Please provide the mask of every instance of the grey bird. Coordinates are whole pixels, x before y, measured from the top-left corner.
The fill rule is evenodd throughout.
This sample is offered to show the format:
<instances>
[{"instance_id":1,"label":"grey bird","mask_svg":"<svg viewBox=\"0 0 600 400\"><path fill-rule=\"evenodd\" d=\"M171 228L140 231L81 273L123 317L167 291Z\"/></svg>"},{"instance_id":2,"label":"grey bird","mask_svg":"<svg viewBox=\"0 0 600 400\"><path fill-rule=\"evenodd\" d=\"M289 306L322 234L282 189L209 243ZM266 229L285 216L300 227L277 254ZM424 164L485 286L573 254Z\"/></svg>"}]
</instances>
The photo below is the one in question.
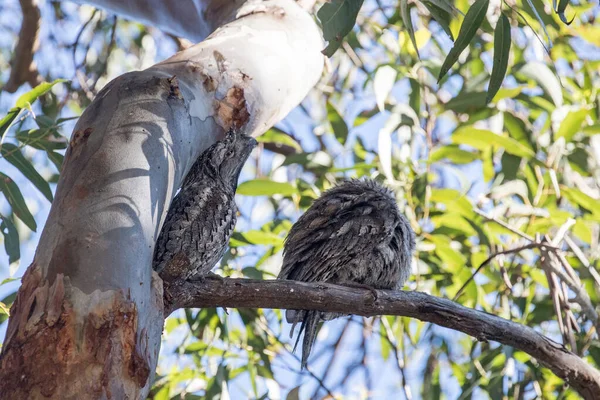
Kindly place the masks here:
<instances>
[{"instance_id":1,"label":"grey bird","mask_svg":"<svg viewBox=\"0 0 600 400\"><path fill-rule=\"evenodd\" d=\"M180 191L173 199L155 247L153 267L164 280L200 278L209 273L225 252L237 220L237 207L235 201L235 194L240 173L244 164L257 143L253 138L231 130L224 139L215 143L199 156L186 176Z\"/></svg>"},{"instance_id":2,"label":"grey bird","mask_svg":"<svg viewBox=\"0 0 600 400\"><path fill-rule=\"evenodd\" d=\"M415 235L406 217L400 213L393 192L373 180L348 180L327 191L311 205L292 227L285 241L283 266L278 278L308 282L325 282L348 286L359 286L375 289L400 289L409 276L412 255L415 245ZM306 367L307 360L316 336L318 323L341 316L341 314L302 310L286 310L286 320L293 325L291 335L297 322L302 322L294 351L303 330L302 368Z\"/></svg>"}]
</instances>

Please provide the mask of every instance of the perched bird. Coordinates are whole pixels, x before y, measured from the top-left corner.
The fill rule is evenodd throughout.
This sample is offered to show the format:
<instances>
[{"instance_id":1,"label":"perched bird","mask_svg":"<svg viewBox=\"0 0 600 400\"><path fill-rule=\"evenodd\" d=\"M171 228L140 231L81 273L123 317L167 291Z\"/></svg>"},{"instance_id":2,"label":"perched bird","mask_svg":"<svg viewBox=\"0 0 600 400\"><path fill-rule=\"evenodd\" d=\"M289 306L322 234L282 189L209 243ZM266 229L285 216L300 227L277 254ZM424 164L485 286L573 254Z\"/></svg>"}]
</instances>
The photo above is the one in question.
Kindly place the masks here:
<instances>
[{"instance_id":1,"label":"perched bird","mask_svg":"<svg viewBox=\"0 0 600 400\"><path fill-rule=\"evenodd\" d=\"M201 277L207 274L224 254L236 222L237 207L234 199L239 175L246 160L257 143L253 138L232 130L227 133L225 139L212 145L196 160L186 177L180 191L173 200L156 244L153 262L153 267L164 280L182 279L186 280L193 277Z\"/></svg>"},{"instance_id":2,"label":"perched bird","mask_svg":"<svg viewBox=\"0 0 600 400\"><path fill-rule=\"evenodd\" d=\"M349 286L362 286L374 289L388 289L401 288L410 274L411 259L415 244L415 236L405 216L400 213L393 192L372 180L348 180L325 192L295 223L285 241L283 266L278 278L308 282L325 282ZM317 325L320 320L328 320L341 316L341 314L306 311L286 310L286 320L293 325L291 335L297 322L301 322L299 336L304 331L302 358L302 369L306 365L317 331Z\"/></svg>"}]
</instances>

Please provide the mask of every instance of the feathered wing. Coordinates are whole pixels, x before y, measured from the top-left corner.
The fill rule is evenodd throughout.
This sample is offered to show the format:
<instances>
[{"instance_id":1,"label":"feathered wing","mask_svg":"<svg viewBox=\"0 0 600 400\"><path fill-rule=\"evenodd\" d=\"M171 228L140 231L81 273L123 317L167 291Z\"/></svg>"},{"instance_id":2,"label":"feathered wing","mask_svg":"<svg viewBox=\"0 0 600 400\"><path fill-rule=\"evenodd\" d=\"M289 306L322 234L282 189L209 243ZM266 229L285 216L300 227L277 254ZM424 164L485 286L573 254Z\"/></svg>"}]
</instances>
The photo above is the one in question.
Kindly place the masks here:
<instances>
[{"instance_id":1,"label":"feathered wing","mask_svg":"<svg viewBox=\"0 0 600 400\"><path fill-rule=\"evenodd\" d=\"M397 207L394 201L378 192L369 190L359 194L352 194L337 193L332 190L326 193L295 223L286 239L284 254L283 266L278 278L312 282L328 282L342 284L353 278L359 278L365 265L356 265L364 256L369 254L377 247L389 243L399 218Z\"/></svg>"},{"instance_id":2,"label":"feathered wing","mask_svg":"<svg viewBox=\"0 0 600 400\"><path fill-rule=\"evenodd\" d=\"M183 258L187 265L187 270L177 272L178 278L187 279L196 275L203 275L209 272L224 253L235 225L237 208L233 197L215 185L210 185L205 182L200 182L184 187L174 199L170 208L156 245L154 261L154 269L161 273L174 259Z\"/></svg>"},{"instance_id":3,"label":"feathered wing","mask_svg":"<svg viewBox=\"0 0 600 400\"><path fill-rule=\"evenodd\" d=\"M284 254L283 266L278 278L312 282L327 282L340 284L351 283L372 283L369 279L373 274L372 259L381 256L373 253L380 247L390 244L400 217L394 198L386 189L360 182L348 190L343 186L337 187L327 192L312 205L306 213L302 215L292 228L286 240ZM286 321L293 323L292 334L296 324L302 322L299 335L304 331L302 367L305 366L316 336L319 319L329 320L341 315L330 313L321 313L316 311L286 310Z\"/></svg>"}]
</instances>

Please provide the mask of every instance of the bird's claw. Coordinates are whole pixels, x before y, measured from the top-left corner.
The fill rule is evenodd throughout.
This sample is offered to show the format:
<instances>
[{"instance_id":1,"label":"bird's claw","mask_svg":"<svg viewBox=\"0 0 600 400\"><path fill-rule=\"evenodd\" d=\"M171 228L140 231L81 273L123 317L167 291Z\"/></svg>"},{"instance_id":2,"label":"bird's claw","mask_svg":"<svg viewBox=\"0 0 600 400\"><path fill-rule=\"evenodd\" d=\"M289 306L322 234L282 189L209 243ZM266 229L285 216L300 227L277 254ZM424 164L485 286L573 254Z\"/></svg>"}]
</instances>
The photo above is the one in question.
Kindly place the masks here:
<instances>
[{"instance_id":1,"label":"bird's claw","mask_svg":"<svg viewBox=\"0 0 600 400\"><path fill-rule=\"evenodd\" d=\"M358 283L346 283L345 286L356 288L366 289L370 291L370 292L373 297L373 303L377 302L379 298L378 290L373 287L369 285Z\"/></svg>"}]
</instances>

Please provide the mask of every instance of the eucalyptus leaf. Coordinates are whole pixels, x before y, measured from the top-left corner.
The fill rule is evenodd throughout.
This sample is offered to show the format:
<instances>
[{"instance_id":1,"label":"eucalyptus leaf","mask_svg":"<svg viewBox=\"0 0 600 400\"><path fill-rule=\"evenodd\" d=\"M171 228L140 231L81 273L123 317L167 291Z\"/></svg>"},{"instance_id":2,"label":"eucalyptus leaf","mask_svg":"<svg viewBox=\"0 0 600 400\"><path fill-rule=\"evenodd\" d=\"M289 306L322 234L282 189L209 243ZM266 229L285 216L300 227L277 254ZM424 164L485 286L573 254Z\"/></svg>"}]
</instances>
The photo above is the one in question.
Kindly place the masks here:
<instances>
[{"instance_id":1,"label":"eucalyptus leaf","mask_svg":"<svg viewBox=\"0 0 600 400\"><path fill-rule=\"evenodd\" d=\"M288 134L281 130L277 128L273 127L263 134L256 138L258 142L265 143L274 143L279 145L283 145L291 147L298 152L302 152L302 148L298 142Z\"/></svg>"},{"instance_id":2,"label":"eucalyptus leaf","mask_svg":"<svg viewBox=\"0 0 600 400\"><path fill-rule=\"evenodd\" d=\"M536 82L550 97L556 107L561 107L563 103L562 87L557 77L547 65L540 62L529 62L521 67L518 72L527 78Z\"/></svg>"},{"instance_id":3,"label":"eucalyptus leaf","mask_svg":"<svg viewBox=\"0 0 600 400\"><path fill-rule=\"evenodd\" d=\"M420 59L419 49L416 41L414 27L411 20L410 9L408 4L408 0L400 0L400 4L401 14L404 26L408 32L410 38L414 48L417 54L417 57Z\"/></svg>"},{"instance_id":4,"label":"eucalyptus leaf","mask_svg":"<svg viewBox=\"0 0 600 400\"><path fill-rule=\"evenodd\" d=\"M350 33L355 24L358 13L364 0L334 0L324 4L317 13L317 17L321 23L323 30L323 37L329 43L323 52L326 56L331 57L340 46L345 36Z\"/></svg>"},{"instance_id":5,"label":"eucalyptus leaf","mask_svg":"<svg viewBox=\"0 0 600 400\"><path fill-rule=\"evenodd\" d=\"M53 197L49 184L37 171L30 161L26 159L17 146L11 143L3 143L0 148L0 155L19 170L33 185L52 203Z\"/></svg>"},{"instance_id":6,"label":"eucalyptus leaf","mask_svg":"<svg viewBox=\"0 0 600 400\"><path fill-rule=\"evenodd\" d=\"M503 14L501 14L496 26L494 34L494 50L493 65L486 101L487 104L492 100L500 88L505 77L508 65L508 59L510 54L511 40L511 32L510 23L507 17Z\"/></svg>"},{"instance_id":7,"label":"eucalyptus leaf","mask_svg":"<svg viewBox=\"0 0 600 400\"><path fill-rule=\"evenodd\" d=\"M287 196L298 193L297 189L289 183L285 182L278 182L266 179L256 179L254 180L246 181L240 184L237 189L237 193L241 195L254 196L265 196L278 195L276 194Z\"/></svg>"},{"instance_id":8,"label":"eucalyptus leaf","mask_svg":"<svg viewBox=\"0 0 600 400\"><path fill-rule=\"evenodd\" d=\"M0 189L4 194L15 215L29 227L32 231L36 231L37 228L35 220L27 206L20 190L14 181L8 176L0 172Z\"/></svg>"},{"instance_id":9,"label":"eucalyptus leaf","mask_svg":"<svg viewBox=\"0 0 600 400\"><path fill-rule=\"evenodd\" d=\"M569 4L569 0L560 0L557 8L556 9L557 14L558 14L561 21L567 25L571 25L571 24L575 18L575 16L570 20L572 21L568 21L565 15L565 11L568 4Z\"/></svg>"},{"instance_id":10,"label":"eucalyptus leaf","mask_svg":"<svg viewBox=\"0 0 600 400\"><path fill-rule=\"evenodd\" d=\"M345 144L348 134L348 129L347 125L339 111L329 102L327 102L327 116L333 130L334 134L336 138L341 144Z\"/></svg>"},{"instance_id":11,"label":"eucalyptus leaf","mask_svg":"<svg viewBox=\"0 0 600 400\"><path fill-rule=\"evenodd\" d=\"M4 244L5 250L9 258L9 264L12 264L20 259L20 245L18 232L11 218L4 216L0 214L0 231L4 237Z\"/></svg>"},{"instance_id":12,"label":"eucalyptus leaf","mask_svg":"<svg viewBox=\"0 0 600 400\"><path fill-rule=\"evenodd\" d=\"M498 135L488 130L478 129L470 126L466 126L458 129L452 136L452 141L457 144L462 144L471 146L480 150L484 150L489 148L494 145L501 147L507 152L516 156L528 158L532 158L536 155L532 150L515 140L505 136Z\"/></svg>"},{"instance_id":13,"label":"eucalyptus leaf","mask_svg":"<svg viewBox=\"0 0 600 400\"><path fill-rule=\"evenodd\" d=\"M61 154L53 151L47 151L47 154L49 159L55 166L59 172L62 170L62 165L64 161L64 155Z\"/></svg>"},{"instance_id":14,"label":"eucalyptus leaf","mask_svg":"<svg viewBox=\"0 0 600 400\"><path fill-rule=\"evenodd\" d=\"M482 157L477 153L468 151L460 149L457 145L447 145L436 149L430 154L429 162L435 162L446 159L450 161L455 164L467 164L472 162Z\"/></svg>"},{"instance_id":15,"label":"eucalyptus leaf","mask_svg":"<svg viewBox=\"0 0 600 400\"><path fill-rule=\"evenodd\" d=\"M474 37L477 31L485 18L489 3L489 0L476 0L474 4L469 9L462 24L457 38L453 47L445 59L440 71L438 78L438 83L443 78L458 59L460 55L466 48Z\"/></svg>"},{"instance_id":16,"label":"eucalyptus leaf","mask_svg":"<svg viewBox=\"0 0 600 400\"><path fill-rule=\"evenodd\" d=\"M564 137L567 142L570 142L573 138L574 135L581 131L582 126L586 119L589 114L589 110L586 108L569 112L563 120L556 134L556 138Z\"/></svg>"},{"instance_id":17,"label":"eucalyptus leaf","mask_svg":"<svg viewBox=\"0 0 600 400\"><path fill-rule=\"evenodd\" d=\"M64 82L69 81L65 79L58 79L51 82L43 82L36 86L36 87L24 94L19 97L14 107L20 108L24 108L35 101L41 96L45 94L55 85Z\"/></svg>"},{"instance_id":18,"label":"eucalyptus leaf","mask_svg":"<svg viewBox=\"0 0 600 400\"><path fill-rule=\"evenodd\" d=\"M451 11L441 8L436 4L445 2L441 1L423 1L423 3L430 13L432 17L442 28L447 35L454 41L454 36L450 28L451 15Z\"/></svg>"}]
</instances>

